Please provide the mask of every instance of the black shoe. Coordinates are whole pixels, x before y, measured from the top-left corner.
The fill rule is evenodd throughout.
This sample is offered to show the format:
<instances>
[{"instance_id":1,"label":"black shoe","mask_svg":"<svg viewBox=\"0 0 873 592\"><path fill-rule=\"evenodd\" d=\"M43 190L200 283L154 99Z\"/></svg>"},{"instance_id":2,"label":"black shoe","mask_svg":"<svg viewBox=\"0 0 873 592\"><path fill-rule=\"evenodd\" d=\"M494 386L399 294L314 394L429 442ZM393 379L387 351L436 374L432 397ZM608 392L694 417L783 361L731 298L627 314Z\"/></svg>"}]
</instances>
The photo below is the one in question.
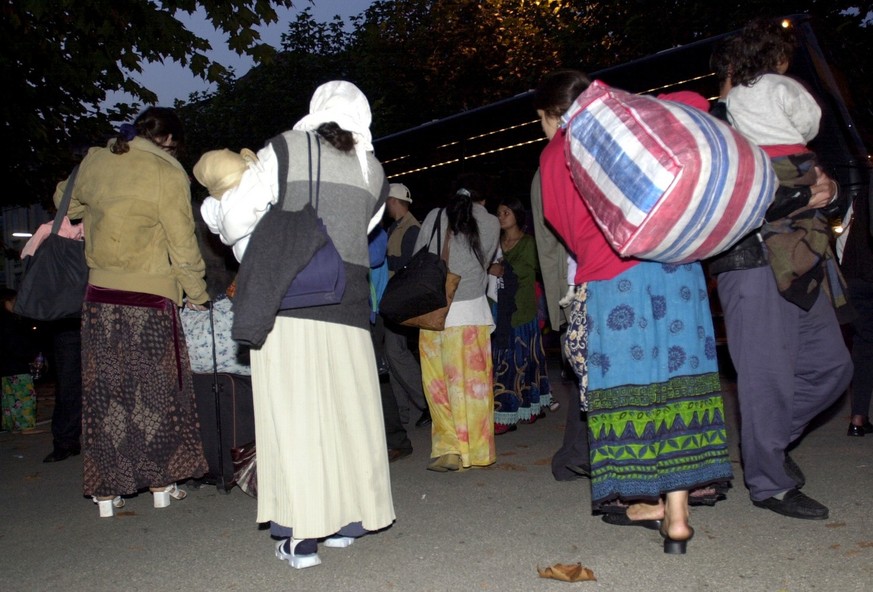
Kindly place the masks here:
<instances>
[{"instance_id":1,"label":"black shoe","mask_svg":"<svg viewBox=\"0 0 873 592\"><path fill-rule=\"evenodd\" d=\"M413 451L412 448L397 449L389 448L388 451L388 458L389 462L393 462L401 459L411 455Z\"/></svg>"},{"instance_id":2,"label":"black shoe","mask_svg":"<svg viewBox=\"0 0 873 592\"><path fill-rule=\"evenodd\" d=\"M552 464L552 474L556 481L572 481L584 478L590 478L590 471L588 465L578 464L572 464L556 465Z\"/></svg>"},{"instance_id":3,"label":"black shoe","mask_svg":"<svg viewBox=\"0 0 873 592\"><path fill-rule=\"evenodd\" d=\"M687 550L687 545L694 535L694 529L689 527L690 531L690 535L687 539L679 540L670 538L663 527L659 527L659 533L662 537L664 539L663 546L664 553L669 554L685 554Z\"/></svg>"},{"instance_id":4,"label":"black shoe","mask_svg":"<svg viewBox=\"0 0 873 592\"><path fill-rule=\"evenodd\" d=\"M629 518L626 513L606 513L601 516L602 521L610 525L627 526L637 526L652 530L660 530L662 524L662 520L633 520Z\"/></svg>"},{"instance_id":5,"label":"black shoe","mask_svg":"<svg viewBox=\"0 0 873 592\"><path fill-rule=\"evenodd\" d=\"M859 426L850 423L848 428L847 435L851 437L862 437L866 434L873 433L873 425L868 419L863 425Z\"/></svg>"},{"instance_id":6,"label":"black shoe","mask_svg":"<svg viewBox=\"0 0 873 592\"><path fill-rule=\"evenodd\" d=\"M798 490L804 486L806 482L805 476L800 468L790 456L791 455L785 454L784 469L786 473L791 479L795 481Z\"/></svg>"},{"instance_id":7,"label":"black shoe","mask_svg":"<svg viewBox=\"0 0 873 592\"><path fill-rule=\"evenodd\" d=\"M415 427L421 427L430 426L432 423L432 419L430 413L428 409L423 411L421 416L415 423Z\"/></svg>"},{"instance_id":8,"label":"black shoe","mask_svg":"<svg viewBox=\"0 0 873 592\"><path fill-rule=\"evenodd\" d=\"M812 520L820 520L827 519L829 514L828 508L815 500L805 495L795 488L786 492L781 500L774 497L769 498L760 501L752 500L753 505L770 510L782 515L794 518Z\"/></svg>"},{"instance_id":9,"label":"black shoe","mask_svg":"<svg viewBox=\"0 0 873 592\"><path fill-rule=\"evenodd\" d=\"M52 452L43 459L42 463L47 463L58 462L66 459L72 456L80 455L80 448L55 448Z\"/></svg>"},{"instance_id":10,"label":"black shoe","mask_svg":"<svg viewBox=\"0 0 873 592\"><path fill-rule=\"evenodd\" d=\"M590 465L586 464L568 464L564 467L576 475L581 478L590 478Z\"/></svg>"}]
</instances>

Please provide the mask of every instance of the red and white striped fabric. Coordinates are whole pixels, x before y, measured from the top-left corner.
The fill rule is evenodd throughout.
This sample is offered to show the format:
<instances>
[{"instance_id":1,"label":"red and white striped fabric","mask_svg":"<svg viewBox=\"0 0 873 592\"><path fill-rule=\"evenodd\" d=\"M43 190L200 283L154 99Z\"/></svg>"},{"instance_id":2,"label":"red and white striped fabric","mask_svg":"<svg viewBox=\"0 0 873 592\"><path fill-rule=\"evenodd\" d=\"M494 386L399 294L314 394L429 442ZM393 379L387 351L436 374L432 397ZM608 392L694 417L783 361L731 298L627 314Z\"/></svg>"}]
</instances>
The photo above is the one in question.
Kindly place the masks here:
<instances>
[{"instance_id":1,"label":"red and white striped fabric","mask_svg":"<svg viewBox=\"0 0 873 592\"><path fill-rule=\"evenodd\" d=\"M774 196L777 180L767 155L725 123L691 106L615 89L595 80L563 116L567 126L566 154L575 184L607 239L619 254L668 263L683 263L707 258L722 252L763 223L763 215Z\"/></svg>"}]
</instances>

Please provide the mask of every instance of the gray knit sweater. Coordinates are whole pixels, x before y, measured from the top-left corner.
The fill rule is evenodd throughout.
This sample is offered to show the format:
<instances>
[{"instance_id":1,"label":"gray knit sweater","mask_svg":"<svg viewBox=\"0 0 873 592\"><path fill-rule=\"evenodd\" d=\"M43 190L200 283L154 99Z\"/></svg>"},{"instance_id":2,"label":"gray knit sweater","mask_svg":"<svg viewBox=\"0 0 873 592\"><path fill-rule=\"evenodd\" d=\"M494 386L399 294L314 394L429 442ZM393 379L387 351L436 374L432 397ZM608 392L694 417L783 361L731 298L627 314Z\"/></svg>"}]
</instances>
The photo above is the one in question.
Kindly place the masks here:
<instances>
[{"instance_id":1,"label":"gray knit sweater","mask_svg":"<svg viewBox=\"0 0 873 592\"><path fill-rule=\"evenodd\" d=\"M381 165L373 154L368 154L368 182L364 180L355 152L342 153L324 140L318 139L321 148L320 183L318 213L325 224L329 235L345 264L346 276L346 288L341 304L281 311L280 316L309 319L343 324L369 330L369 286L368 282L369 262L367 231L368 223L385 201L388 191L388 185ZM285 209L293 211L302 209L309 201L310 189L310 164L306 132L288 131L281 136L285 141L273 142L279 161L288 163ZM318 174L318 153L313 143L312 150L312 161L313 192ZM318 136L312 132L313 140Z\"/></svg>"},{"instance_id":2,"label":"gray knit sweater","mask_svg":"<svg viewBox=\"0 0 873 592\"><path fill-rule=\"evenodd\" d=\"M499 243L500 227L498 219L479 204L473 204L473 214L478 226L480 242L484 258L482 262L477 259L464 236L451 235L448 266L450 271L461 276L461 280L453 301L473 300L485 295L487 287L487 270L496 252ZM415 247L415 252L427 244L433 229L439 209L435 209L428 214L423 223ZM444 234L448 228L448 219L443 209L441 225ZM437 241L435 236L429 251L437 252Z\"/></svg>"}]
</instances>

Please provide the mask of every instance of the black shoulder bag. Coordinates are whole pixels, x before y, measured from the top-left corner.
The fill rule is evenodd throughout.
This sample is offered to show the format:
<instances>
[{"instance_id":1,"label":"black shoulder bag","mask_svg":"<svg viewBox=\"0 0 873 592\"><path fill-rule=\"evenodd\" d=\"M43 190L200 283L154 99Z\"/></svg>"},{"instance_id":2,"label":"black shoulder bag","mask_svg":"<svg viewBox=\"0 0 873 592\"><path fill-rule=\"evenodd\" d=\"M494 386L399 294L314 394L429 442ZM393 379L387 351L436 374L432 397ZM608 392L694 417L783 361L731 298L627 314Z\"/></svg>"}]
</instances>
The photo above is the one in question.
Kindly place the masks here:
<instances>
[{"instance_id":1,"label":"black shoulder bag","mask_svg":"<svg viewBox=\"0 0 873 592\"><path fill-rule=\"evenodd\" d=\"M24 270L18 290L13 312L21 316L37 320L46 321L80 317L89 274L84 252L84 241L62 237L58 233L63 220L67 213L75 180L79 169L78 164L70 175L53 223L51 232L39 246L34 254L24 258Z\"/></svg>"},{"instance_id":2,"label":"black shoulder bag","mask_svg":"<svg viewBox=\"0 0 873 592\"><path fill-rule=\"evenodd\" d=\"M437 214L432 233L427 244L414 254L407 264L399 270L389 279L379 305L380 314L389 321L400 324L438 331L443 330L447 313L461 278L448 270L448 236L443 237L441 229L442 208ZM429 247L436 235L437 241L437 253L431 253ZM445 238L445 244L440 243Z\"/></svg>"}]
</instances>

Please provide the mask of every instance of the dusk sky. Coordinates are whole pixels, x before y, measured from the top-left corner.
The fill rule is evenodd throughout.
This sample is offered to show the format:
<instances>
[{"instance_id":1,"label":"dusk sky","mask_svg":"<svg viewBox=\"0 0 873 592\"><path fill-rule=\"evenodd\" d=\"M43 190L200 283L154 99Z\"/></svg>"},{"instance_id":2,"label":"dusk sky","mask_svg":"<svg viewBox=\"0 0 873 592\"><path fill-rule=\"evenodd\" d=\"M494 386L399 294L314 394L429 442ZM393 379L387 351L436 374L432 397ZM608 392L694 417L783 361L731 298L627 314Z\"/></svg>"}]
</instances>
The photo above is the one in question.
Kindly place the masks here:
<instances>
[{"instance_id":1,"label":"dusk sky","mask_svg":"<svg viewBox=\"0 0 873 592\"><path fill-rule=\"evenodd\" d=\"M145 66L139 81L158 94L160 105L171 106L175 99L187 99L190 93L209 90L211 86L176 63L170 62L166 64L152 64ZM207 38L213 47L213 55L221 64L234 68L237 77L243 76L254 64L250 59L241 57L226 48L226 38L215 32L202 15L195 14L189 19L183 19L187 26L196 33ZM314 0L312 7L312 14L317 21L323 22L330 21L335 14L345 18L360 14L371 4L373 0ZM288 25L297 13L310 5L304 0L296 0L293 10L279 9L279 22L268 27L260 28L262 40L275 46L279 46L281 34L287 31ZM117 101L110 97L109 102Z\"/></svg>"}]
</instances>

